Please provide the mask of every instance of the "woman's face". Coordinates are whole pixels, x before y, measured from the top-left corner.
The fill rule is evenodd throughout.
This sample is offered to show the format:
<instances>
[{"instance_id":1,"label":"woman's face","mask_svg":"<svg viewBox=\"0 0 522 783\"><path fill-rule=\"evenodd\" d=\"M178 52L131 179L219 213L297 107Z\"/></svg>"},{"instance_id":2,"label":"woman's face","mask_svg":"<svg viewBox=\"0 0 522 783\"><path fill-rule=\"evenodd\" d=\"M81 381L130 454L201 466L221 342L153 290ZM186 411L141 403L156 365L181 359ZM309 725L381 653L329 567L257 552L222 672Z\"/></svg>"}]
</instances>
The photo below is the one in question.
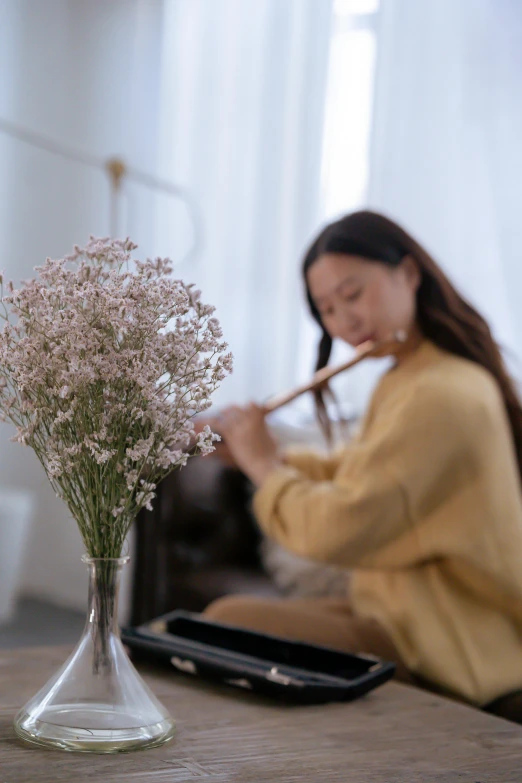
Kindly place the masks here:
<instances>
[{"instance_id":1,"label":"woman's face","mask_svg":"<svg viewBox=\"0 0 522 783\"><path fill-rule=\"evenodd\" d=\"M397 331L411 332L416 320L416 292L420 282L420 274L416 263L412 257L406 256L399 266L392 267L381 262L367 260L357 256L332 253L321 255L307 271L307 280L310 293L325 328L332 338L338 338L355 347L368 340L376 341L389 339Z\"/></svg>"}]
</instances>

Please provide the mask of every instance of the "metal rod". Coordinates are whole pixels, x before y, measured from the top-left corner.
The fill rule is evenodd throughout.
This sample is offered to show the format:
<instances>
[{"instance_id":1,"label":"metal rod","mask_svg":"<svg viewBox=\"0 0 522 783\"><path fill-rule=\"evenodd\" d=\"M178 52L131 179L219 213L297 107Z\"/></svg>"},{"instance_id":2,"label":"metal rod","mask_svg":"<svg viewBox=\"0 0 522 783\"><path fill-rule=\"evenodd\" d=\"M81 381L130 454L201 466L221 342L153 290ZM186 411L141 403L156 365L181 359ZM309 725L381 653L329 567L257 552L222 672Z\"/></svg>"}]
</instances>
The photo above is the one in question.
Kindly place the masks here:
<instances>
[{"instance_id":1,"label":"metal rod","mask_svg":"<svg viewBox=\"0 0 522 783\"><path fill-rule=\"evenodd\" d=\"M182 261L185 262L200 250L201 236L201 219L195 203L187 189L127 165L124 161L116 157L107 160L75 148L42 134L27 129L0 116L0 132L30 146L89 167L104 171L109 174L112 186L110 213L110 234L115 237L121 227L119 223L119 209L121 186L124 179L132 180L145 187L180 199L184 205L192 226L192 242Z\"/></svg>"}]
</instances>

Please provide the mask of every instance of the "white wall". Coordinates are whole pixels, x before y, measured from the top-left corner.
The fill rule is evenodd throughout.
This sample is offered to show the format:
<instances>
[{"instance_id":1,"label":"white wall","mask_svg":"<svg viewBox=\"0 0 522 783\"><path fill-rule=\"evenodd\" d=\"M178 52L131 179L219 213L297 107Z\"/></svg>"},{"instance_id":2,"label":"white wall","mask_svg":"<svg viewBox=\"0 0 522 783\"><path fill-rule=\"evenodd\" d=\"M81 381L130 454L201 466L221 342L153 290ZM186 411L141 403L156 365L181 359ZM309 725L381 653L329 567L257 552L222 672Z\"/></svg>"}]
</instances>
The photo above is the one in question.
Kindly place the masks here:
<instances>
[{"instance_id":1,"label":"white wall","mask_svg":"<svg viewBox=\"0 0 522 783\"><path fill-rule=\"evenodd\" d=\"M162 1L155 0L0 0L0 117L106 159L116 153L145 171L153 171L161 46ZM83 243L90 234L105 235L109 234L109 192L106 175L0 136L0 269L15 282L32 275L32 268L47 256L60 257L76 243ZM83 549L77 528L61 501L55 498L42 469L31 450L9 442L10 427L0 426L0 485L22 487L36 496L36 516L24 565L22 589L80 609L85 605L85 571L79 559ZM150 221L152 201L147 192L133 192L134 206L139 201L140 223L133 226L133 238L145 253L151 244Z\"/></svg>"}]
</instances>

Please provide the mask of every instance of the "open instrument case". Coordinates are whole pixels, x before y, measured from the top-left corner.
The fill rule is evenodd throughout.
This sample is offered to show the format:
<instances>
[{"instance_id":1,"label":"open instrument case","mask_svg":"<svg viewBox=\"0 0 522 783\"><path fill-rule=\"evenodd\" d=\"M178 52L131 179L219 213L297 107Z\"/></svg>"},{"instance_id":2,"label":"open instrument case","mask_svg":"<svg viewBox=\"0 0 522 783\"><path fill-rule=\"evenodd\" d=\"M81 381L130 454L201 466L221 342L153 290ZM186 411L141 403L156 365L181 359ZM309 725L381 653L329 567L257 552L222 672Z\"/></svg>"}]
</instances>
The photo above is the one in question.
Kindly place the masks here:
<instances>
[{"instance_id":1,"label":"open instrument case","mask_svg":"<svg viewBox=\"0 0 522 783\"><path fill-rule=\"evenodd\" d=\"M395 672L395 664L366 655L346 653L328 648L234 627L208 620L198 614L177 610L142 625L122 629L122 640L137 658L161 661L171 664L176 670L267 695L280 700L304 704L351 700L360 697L390 679Z\"/></svg>"}]
</instances>

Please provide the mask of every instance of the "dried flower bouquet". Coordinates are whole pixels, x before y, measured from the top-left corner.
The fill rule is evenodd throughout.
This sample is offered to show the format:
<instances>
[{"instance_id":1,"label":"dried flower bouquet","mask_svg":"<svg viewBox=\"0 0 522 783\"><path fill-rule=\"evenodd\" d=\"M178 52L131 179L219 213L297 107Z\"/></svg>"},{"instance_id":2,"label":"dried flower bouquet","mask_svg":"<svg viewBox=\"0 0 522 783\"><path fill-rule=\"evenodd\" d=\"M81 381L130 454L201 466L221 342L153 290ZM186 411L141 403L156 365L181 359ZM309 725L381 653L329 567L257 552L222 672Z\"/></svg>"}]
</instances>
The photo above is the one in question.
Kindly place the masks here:
<instances>
[{"instance_id":1,"label":"dried flower bouquet","mask_svg":"<svg viewBox=\"0 0 522 783\"><path fill-rule=\"evenodd\" d=\"M150 509L157 483L174 468L185 464L189 456L189 445L195 442L200 453L212 451L215 437L208 428L194 437L193 417L209 407L212 393L230 370L233 363L212 307L201 303L200 292L172 277L172 266L168 259L140 262L130 257L136 246L129 240L91 239L84 249L76 246L72 254L60 260L47 259L44 265L36 268L37 275L15 291L10 283L2 294L4 326L0 334L0 416L18 428L14 439L34 450L58 496L64 500L77 523L88 555L95 558L119 558L131 523L142 506Z\"/></svg>"}]
</instances>

